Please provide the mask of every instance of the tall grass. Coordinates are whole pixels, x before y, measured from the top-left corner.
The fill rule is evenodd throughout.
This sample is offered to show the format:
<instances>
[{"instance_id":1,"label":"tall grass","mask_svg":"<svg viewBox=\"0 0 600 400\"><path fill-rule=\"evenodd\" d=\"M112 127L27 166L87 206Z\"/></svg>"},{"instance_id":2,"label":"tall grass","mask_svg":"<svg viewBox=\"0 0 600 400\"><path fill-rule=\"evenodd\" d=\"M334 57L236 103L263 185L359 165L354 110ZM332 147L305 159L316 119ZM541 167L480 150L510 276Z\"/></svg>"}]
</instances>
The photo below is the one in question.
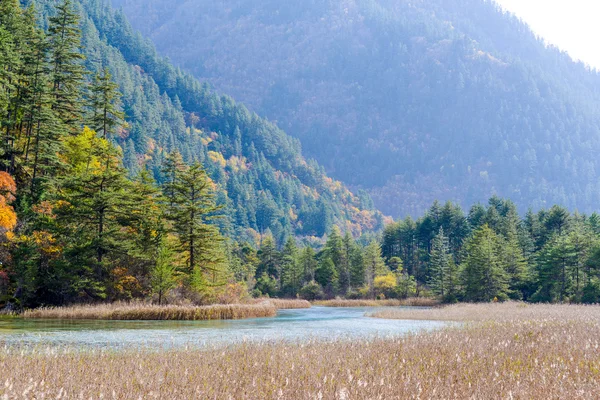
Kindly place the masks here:
<instances>
[{"instance_id":1,"label":"tall grass","mask_svg":"<svg viewBox=\"0 0 600 400\"><path fill-rule=\"evenodd\" d=\"M277 308L271 303L264 302L257 304L240 305L242 304L201 306L183 305L169 305L161 306L142 303L117 303L102 305L81 305L69 307L43 308L25 311L22 317L30 319L61 319L124 320L226 320L265 317L272 317L276 315Z\"/></svg>"},{"instance_id":2,"label":"tall grass","mask_svg":"<svg viewBox=\"0 0 600 400\"><path fill-rule=\"evenodd\" d=\"M400 300L395 299L379 300L356 300L338 299L319 301L312 302L315 305L329 307L388 307L409 306L432 307L438 305L439 301L429 298L415 298L417 297Z\"/></svg>"},{"instance_id":3,"label":"tall grass","mask_svg":"<svg viewBox=\"0 0 600 400\"><path fill-rule=\"evenodd\" d=\"M474 304L464 303L429 309L395 309L383 310L372 313L372 317L389 319L422 320L463 321L505 321L551 319L560 319L566 316L572 318L578 315L583 315L600 319L600 307L593 305L567 305L533 304L517 302L508 302L506 303L486 303Z\"/></svg>"},{"instance_id":4,"label":"tall grass","mask_svg":"<svg viewBox=\"0 0 600 400\"><path fill-rule=\"evenodd\" d=\"M81 352L39 348L34 351L0 346L0 398L44 398L195 399L443 399L597 399L600 385L600 309L596 307L572 307L536 306L515 319L508 316L518 309L518 305L505 304L472 309L478 316L491 309L501 321L473 324L393 339L380 339L369 341L314 342L302 344L264 344L248 343L218 349L174 351Z\"/></svg>"},{"instance_id":5,"label":"tall grass","mask_svg":"<svg viewBox=\"0 0 600 400\"><path fill-rule=\"evenodd\" d=\"M305 300L297 299L267 299L266 301L274 305L278 309L302 309L311 308L311 303Z\"/></svg>"}]
</instances>

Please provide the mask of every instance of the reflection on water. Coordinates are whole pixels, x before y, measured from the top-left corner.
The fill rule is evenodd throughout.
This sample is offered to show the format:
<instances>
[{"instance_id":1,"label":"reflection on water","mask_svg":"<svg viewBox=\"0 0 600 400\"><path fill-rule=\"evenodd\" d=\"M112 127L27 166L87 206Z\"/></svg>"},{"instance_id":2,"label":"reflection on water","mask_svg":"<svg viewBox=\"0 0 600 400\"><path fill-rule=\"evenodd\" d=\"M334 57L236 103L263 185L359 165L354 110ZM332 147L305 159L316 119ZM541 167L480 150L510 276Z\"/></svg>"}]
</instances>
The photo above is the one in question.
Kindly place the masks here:
<instances>
[{"instance_id":1,"label":"reflection on water","mask_svg":"<svg viewBox=\"0 0 600 400\"><path fill-rule=\"evenodd\" d=\"M378 319L366 317L365 314L376 310L372 308L336 308L314 307L310 309L290 310L280 310L276 318L265 318L231 321L67 321L45 320L0 320L0 343L15 344L26 344L63 345L81 347L113 347L117 348L146 347L155 348L193 346L201 346L248 341L262 341L287 340L298 341L316 339L360 338L393 336L426 329L434 329L444 326L444 322L430 321L411 321Z\"/></svg>"}]
</instances>

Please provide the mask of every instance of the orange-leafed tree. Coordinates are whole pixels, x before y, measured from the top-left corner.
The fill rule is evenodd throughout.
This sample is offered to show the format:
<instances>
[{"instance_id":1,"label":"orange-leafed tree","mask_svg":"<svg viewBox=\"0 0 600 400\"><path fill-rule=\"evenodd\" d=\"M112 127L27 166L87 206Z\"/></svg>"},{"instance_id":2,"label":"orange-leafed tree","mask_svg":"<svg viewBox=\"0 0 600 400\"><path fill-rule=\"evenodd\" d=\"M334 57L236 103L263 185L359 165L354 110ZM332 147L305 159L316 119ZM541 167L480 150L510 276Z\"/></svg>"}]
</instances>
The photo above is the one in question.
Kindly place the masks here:
<instances>
[{"instance_id":1,"label":"orange-leafed tree","mask_svg":"<svg viewBox=\"0 0 600 400\"><path fill-rule=\"evenodd\" d=\"M13 230L17 222L17 216L14 209L10 204L15 199L16 185L14 180L11 175L5 172L0 172L0 230L3 235L5 235Z\"/></svg>"}]
</instances>

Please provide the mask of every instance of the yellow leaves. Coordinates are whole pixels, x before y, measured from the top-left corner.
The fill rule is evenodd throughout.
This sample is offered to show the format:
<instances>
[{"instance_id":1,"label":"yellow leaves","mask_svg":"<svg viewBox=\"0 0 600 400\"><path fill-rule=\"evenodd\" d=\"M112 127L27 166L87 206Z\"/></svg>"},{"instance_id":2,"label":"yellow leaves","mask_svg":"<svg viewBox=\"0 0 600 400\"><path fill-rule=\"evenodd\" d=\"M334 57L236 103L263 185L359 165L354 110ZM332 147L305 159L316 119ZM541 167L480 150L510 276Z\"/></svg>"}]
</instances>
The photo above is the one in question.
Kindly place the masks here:
<instances>
[{"instance_id":1,"label":"yellow leaves","mask_svg":"<svg viewBox=\"0 0 600 400\"><path fill-rule=\"evenodd\" d=\"M248 165L247 167L246 159L243 157L231 156L227 161L227 166L231 168L231 170L235 173L237 173L241 171L244 172L248 170Z\"/></svg>"},{"instance_id":2,"label":"yellow leaves","mask_svg":"<svg viewBox=\"0 0 600 400\"><path fill-rule=\"evenodd\" d=\"M41 251L43 253L49 256L54 255L60 254L62 251L62 246L58 245L53 235L45 231L34 231L31 238Z\"/></svg>"},{"instance_id":3,"label":"yellow leaves","mask_svg":"<svg viewBox=\"0 0 600 400\"><path fill-rule=\"evenodd\" d=\"M298 218L297 214L295 213L293 208L290 208L288 214L290 218L290 220L295 222Z\"/></svg>"},{"instance_id":4,"label":"yellow leaves","mask_svg":"<svg viewBox=\"0 0 600 400\"><path fill-rule=\"evenodd\" d=\"M15 199L16 185L13 178L7 172L0 172L0 228L3 229L4 233L12 231L17 223L17 216L13 207L8 204L6 204Z\"/></svg>"},{"instance_id":5,"label":"yellow leaves","mask_svg":"<svg viewBox=\"0 0 600 400\"><path fill-rule=\"evenodd\" d=\"M64 141L64 149L63 156L64 160L74 171L79 172L86 170L94 171L101 169L103 163L96 154L106 154L112 146L110 142L97 136L96 132L85 126L83 130L79 135L67 137Z\"/></svg>"},{"instance_id":6,"label":"yellow leaves","mask_svg":"<svg viewBox=\"0 0 600 400\"><path fill-rule=\"evenodd\" d=\"M396 285L396 277L393 273L389 273L389 274L381 276L376 277L374 281L374 285L376 289L382 290L393 289Z\"/></svg>"},{"instance_id":7,"label":"yellow leaves","mask_svg":"<svg viewBox=\"0 0 600 400\"><path fill-rule=\"evenodd\" d=\"M48 258L55 258L63 252L63 248L52 234L46 231L35 231L30 235L21 235L17 237L11 233L10 238L11 241L23 243L34 246L39 250L40 254ZM8 233L6 237L9 237Z\"/></svg>"},{"instance_id":8,"label":"yellow leaves","mask_svg":"<svg viewBox=\"0 0 600 400\"><path fill-rule=\"evenodd\" d=\"M17 190L15 182L11 175L6 172L0 172L0 194L4 197L7 202L12 202L15 198L14 196Z\"/></svg>"},{"instance_id":9,"label":"yellow leaves","mask_svg":"<svg viewBox=\"0 0 600 400\"><path fill-rule=\"evenodd\" d=\"M6 205L4 197L0 202L0 227L7 231L12 231L16 225L17 221L17 216L12 206Z\"/></svg>"},{"instance_id":10,"label":"yellow leaves","mask_svg":"<svg viewBox=\"0 0 600 400\"><path fill-rule=\"evenodd\" d=\"M142 291L142 286L137 278L129 274L129 272L126 268L120 267L115 267L112 272L115 279L114 289L120 297L125 297L130 298L141 293Z\"/></svg>"},{"instance_id":11,"label":"yellow leaves","mask_svg":"<svg viewBox=\"0 0 600 400\"><path fill-rule=\"evenodd\" d=\"M221 168L225 168L227 164L227 163L222 154L218 152L213 151L209 151L208 154L209 158L212 162L217 164L221 166Z\"/></svg>"}]
</instances>

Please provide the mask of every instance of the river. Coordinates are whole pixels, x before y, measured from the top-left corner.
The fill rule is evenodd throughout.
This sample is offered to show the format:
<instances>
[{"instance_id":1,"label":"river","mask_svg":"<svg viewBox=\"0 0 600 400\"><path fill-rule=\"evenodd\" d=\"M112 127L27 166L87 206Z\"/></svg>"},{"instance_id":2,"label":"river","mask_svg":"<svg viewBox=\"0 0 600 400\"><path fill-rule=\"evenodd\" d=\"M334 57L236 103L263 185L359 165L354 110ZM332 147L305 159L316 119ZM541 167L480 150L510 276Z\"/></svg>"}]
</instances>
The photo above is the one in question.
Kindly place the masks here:
<instances>
[{"instance_id":1,"label":"river","mask_svg":"<svg viewBox=\"0 0 600 400\"><path fill-rule=\"evenodd\" d=\"M368 317L364 314L375 311L375 308L337 308L313 307L309 309L287 310L279 310L277 317L227 321L82 321L32 320L12 319L0 320L0 344L15 345L56 345L80 348L151 348L155 349L191 346L209 346L250 341L277 341L281 340L296 341L346 339L399 336L407 333L435 329L445 326L444 322L428 321L388 320Z\"/></svg>"}]
</instances>

